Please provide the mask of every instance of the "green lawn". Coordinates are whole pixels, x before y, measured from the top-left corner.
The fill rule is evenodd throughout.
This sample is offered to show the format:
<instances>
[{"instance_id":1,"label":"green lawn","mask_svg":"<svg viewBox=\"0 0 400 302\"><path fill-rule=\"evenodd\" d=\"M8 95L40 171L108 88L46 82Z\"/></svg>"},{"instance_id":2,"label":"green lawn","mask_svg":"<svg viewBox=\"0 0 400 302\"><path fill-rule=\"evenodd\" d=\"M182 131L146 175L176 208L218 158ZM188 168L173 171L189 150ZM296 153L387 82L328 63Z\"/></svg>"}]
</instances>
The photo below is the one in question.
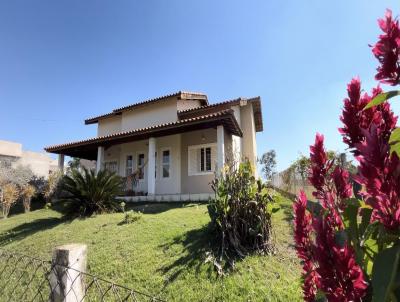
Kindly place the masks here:
<instances>
[{"instance_id":1,"label":"green lawn","mask_svg":"<svg viewBox=\"0 0 400 302\"><path fill-rule=\"evenodd\" d=\"M26 214L15 215L0 221L0 248L18 252L50 260L53 247L68 243L84 243L88 245L88 258L89 272L140 291L148 293L170 301L301 301L300 280L300 266L293 249L290 222L290 201L280 197L283 207L276 215L273 222L277 251L275 256L251 256L236 263L235 270L225 277L218 277L211 263L205 263L206 252L211 250L211 238L207 227L209 220L206 205L188 204L151 204L134 207L145 212L142 219L131 224L121 224L124 214L120 213L100 215L92 218L79 219L69 222L62 220L60 214L54 211L42 209Z\"/></svg>"}]
</instances>

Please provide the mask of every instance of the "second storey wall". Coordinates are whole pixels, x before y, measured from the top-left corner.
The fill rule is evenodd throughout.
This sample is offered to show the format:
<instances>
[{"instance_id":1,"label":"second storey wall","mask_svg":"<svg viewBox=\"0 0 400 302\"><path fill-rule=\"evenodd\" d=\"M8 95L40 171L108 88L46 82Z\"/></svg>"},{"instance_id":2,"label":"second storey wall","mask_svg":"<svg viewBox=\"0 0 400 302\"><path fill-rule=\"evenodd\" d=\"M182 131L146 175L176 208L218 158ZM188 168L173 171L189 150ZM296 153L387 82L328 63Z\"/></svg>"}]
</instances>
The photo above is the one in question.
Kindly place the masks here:
<instances>
[{"instance_id":1,"label":"second storey wall","mask_svg":"<svg viewBox=\"0 0 400 302\"><path fill-rule=\"evenodd\" d=\"M169 98L167 100L152 104L146 105L146 106L127 111L122 113L121 127L121 131L125 131L153 126L158 125L165 123L173 122L177 121L177 107L176 98Z\"/></svg>"}]
</instances>

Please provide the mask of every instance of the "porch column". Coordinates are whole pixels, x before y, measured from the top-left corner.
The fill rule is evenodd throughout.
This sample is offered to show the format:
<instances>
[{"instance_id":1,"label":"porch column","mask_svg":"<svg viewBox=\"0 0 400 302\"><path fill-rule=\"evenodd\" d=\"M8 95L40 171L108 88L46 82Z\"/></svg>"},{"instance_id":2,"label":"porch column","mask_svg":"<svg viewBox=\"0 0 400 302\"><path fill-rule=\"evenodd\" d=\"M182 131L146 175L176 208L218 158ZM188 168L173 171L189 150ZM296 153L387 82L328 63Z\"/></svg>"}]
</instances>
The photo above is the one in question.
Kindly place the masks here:
<instances>
[{"instance_id":1,"label":"porch column","mask_svg":"<svg viewBox=\"0 0 400 302\"><path fill-rule=\"evenodd\" d=\"M96 165L96 173L98 173L102 168L102 167L104 160L104 147L100 146L99 145L98 150Z\"/></svg>"},{"instance_id":2,"label":"porch column","mask_svg":"<svg viewBox=\"0 0 400 302\"><path fill-rule=\"evenodd\" d=\"M149 138L148 161L148 169L147 173L148 181L147 183L148 187L148 195L155 195L155 176L156 160L155 156L156 150L156 140L154 137L150 137L152 138Z\"/></svg>"},{"instance_id":3,"label":"porch column","mask_svg":"<svg viewBox=\"0 0 400 302\"><path fill-rule=\"evenodd\" d=\"M65 158L64 154L58 154L58 168L61 174L62 173L63 175L64 171L64 164Z\"/></svg>"},{"instance_id":4,"label":"porch column","mask_svg":"<svg viewBox=\"0 0 400 302\"><path fill-rule=\"evenodd\" d=\"M217 126L217 174L221 173L221 169L222 169L225 163L225 159L224 140L224 128L221 124L220 126Z\"/></svg>"}]
</instances>

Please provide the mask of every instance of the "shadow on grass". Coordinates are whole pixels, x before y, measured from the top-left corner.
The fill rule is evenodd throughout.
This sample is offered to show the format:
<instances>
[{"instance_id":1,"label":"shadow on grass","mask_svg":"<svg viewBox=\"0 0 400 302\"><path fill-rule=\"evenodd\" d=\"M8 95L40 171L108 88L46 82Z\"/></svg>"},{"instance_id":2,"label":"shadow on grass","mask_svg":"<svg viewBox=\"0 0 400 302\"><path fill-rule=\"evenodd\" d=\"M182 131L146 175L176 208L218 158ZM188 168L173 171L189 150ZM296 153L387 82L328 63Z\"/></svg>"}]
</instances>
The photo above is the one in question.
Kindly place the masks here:
<instances>
[{"instance_id":1,"label":"shadow on grass","mask_svg":"<svg viewBox=\"0 0 400 302\"><path fill-rule=\"evenodd\" d=\"M56 226L66 221L66 219L53 217L54 218L48 218L38 219L31 222L24 223L13 228L3 233L0 233L0 246L4 246L13 241L21 240L25 238L38 232L54 228Z\"/></svg>"},{"instance_id":2,"label":"shadow on grass","mask_svg":"<svg viewBox=\"0 0 400 302\"><path fill-rule=\"evenodd\" d=\"M206 259L206 254L209 252L215 253L218 249L217 240L214 240L216 235L209 224L201 228L189 231L182 235L175 237L172 241L162 245L160 247L166 252L175 245L183 246L184 250L181 256L172 263L159 269L161 273L169 276L164 286L164 288L171 282L172 282L183 272L194 268L197 275L198 274L202 265L203 265ZM214 269L212 265L208 265L207 272L210 277Z\"/></svg>"},{"instance_id":3,"label":"shadow on grass","mask_svg":"<svg viewBox=\"0 0 400 302\"><path fill-rule=\"evenodd\" d=\"M191 204L179 202L156 202L152 203L146 202L142 202L144 203L126 203L126 210L130 210L139 211L145 214L157 214L168 211L174 209L179 208L192 207L196 205L192 204Z\"/></svg>"}]
</instances>

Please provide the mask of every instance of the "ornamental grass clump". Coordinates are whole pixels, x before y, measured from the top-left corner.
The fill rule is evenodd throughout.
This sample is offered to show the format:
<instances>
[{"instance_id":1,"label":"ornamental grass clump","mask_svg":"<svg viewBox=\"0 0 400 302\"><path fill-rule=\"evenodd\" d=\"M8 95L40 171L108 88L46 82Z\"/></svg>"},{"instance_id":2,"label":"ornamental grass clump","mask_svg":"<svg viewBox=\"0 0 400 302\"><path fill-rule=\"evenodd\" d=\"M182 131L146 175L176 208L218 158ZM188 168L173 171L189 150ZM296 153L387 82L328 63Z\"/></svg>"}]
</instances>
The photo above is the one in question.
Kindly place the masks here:
<instances>
[{"instance_id":1,"label":"ornamental grass clump","mask_svg":"<svg viewBox=\"0 0 400 302\"><path fill-rule=\"evenodd\" d=\"M396 95L400 95L399 91L383 92L379 86L373 89L371 94L362 92L360 78L354 78L348 85L347 90L348 96L344 101L343 113L340 119L343 124L339 131L358 163L356 175L351 175L343 168L335 165L333 161L329 160L324 145L324 136L316 134L315 142L310 148L311 167L309 171L309 181L314 187L313 196L317 199L317 203L310 202L302 190L293 205L294 215L294 235L296 251L303 264L303 292L305 301L325 300L330 301L400 301L400 129L396 127L398 119L393 112L389 103L385 101ZM392 17L392 13L388 10L384 19L379 19L379 25L383 32L378 41L373 47L373 53L380 63L375 78L382 83L394 86L400 84L400 22ZM359 192L352 192L353 182L364 189Z\"/></svg>"},{"instance_id":2,"label":"ornamental grass clump","mask_svg":"<svg viewBox=\"0 0 400 302\"><path fill-rule=\"evenodd\" d=\"M8 183L4 185L3 184L1 193L2 195L0 200L1 202L2 214L3 218L7 218L9 214L11 207L17 202L20 193L17 185L12 183Z\"/></svg>"},{"instance_id":3,"label":"ornamental grass clump","mask_svg":"<svg viewBox=\"0 0 400 302\"><path fill-rule=\"evenodd\" d=\"M263 254L267 254L273 252L271 214L277 210L273 205L273 201L268 188L253 176L253 171L250 163L246 161L237 165L233 163L226 165L224 171L219 175L215 179L212 183L212 187L215 193L215 198L209 205L209 211L212 223L216 230L220 241L220 260L232 258L234 256L244 257L249 254L255 252Z\"/></svg>"},{"instance_id":4,"label":"ornamental grass clump","mask_svg":"<svg viewBox=\"0 0 400 302\"><path fill-rule=\"evenodd\" d=\"M36 193L36 190L34 186L29 184L22 187L21 191L21 195L24 209L25 212L29 212L31 207L31 201L33 197Z\"/></svg>"}]
</instances>

